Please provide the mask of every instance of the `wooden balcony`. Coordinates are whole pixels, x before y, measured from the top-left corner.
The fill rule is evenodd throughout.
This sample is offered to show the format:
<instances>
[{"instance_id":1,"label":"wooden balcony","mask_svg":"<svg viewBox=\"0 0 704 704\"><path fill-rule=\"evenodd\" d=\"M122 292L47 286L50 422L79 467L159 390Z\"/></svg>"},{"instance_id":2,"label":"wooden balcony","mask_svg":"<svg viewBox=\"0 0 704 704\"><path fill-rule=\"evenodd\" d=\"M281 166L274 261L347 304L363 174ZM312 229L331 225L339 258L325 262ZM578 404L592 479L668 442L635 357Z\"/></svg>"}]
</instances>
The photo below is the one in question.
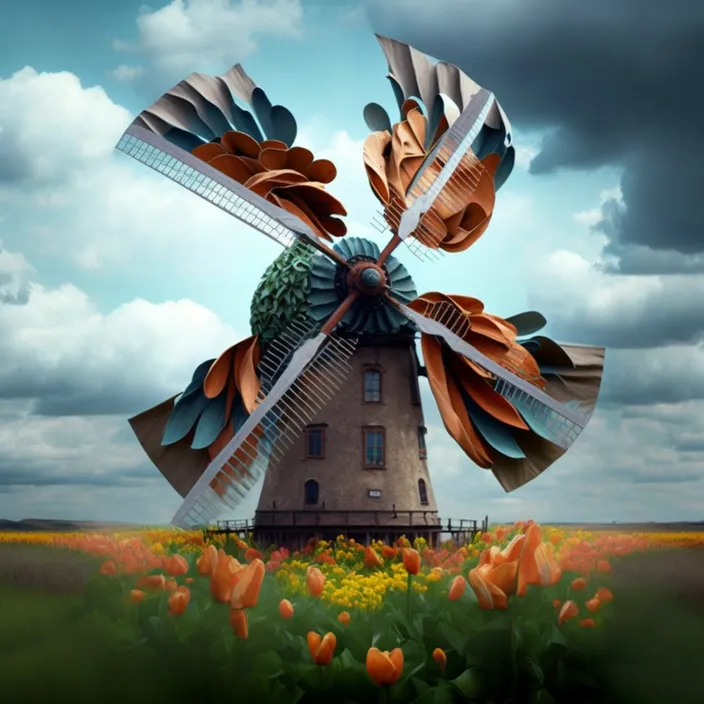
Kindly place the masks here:
<instances>
[{"instance_id":1,"label":"wooden balcony","mask_svg":"<svg viewBox=\"0 0 704 704\"><path fill-rule=\"evenodd\" d=\"M253 522L255 529L274 527L329 527L333 526L342 528L361 527L404 527L441 528L441 520L436 511L374 510L361 510L357 511L304 509L292 511L278 510L257 511Z\"/></svg>"}]
</instances>

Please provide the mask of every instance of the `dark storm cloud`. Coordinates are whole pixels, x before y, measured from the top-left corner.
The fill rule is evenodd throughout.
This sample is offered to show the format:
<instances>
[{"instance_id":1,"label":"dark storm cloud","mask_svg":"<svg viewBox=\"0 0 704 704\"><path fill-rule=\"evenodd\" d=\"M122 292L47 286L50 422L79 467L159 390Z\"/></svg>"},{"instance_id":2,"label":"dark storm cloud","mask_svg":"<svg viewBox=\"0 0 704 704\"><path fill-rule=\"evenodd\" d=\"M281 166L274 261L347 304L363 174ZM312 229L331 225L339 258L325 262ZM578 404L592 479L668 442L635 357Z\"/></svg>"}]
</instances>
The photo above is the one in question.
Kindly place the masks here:
<instances>
[{"instance_id":1,"label":"dark storm cloud","mask_svg":"<svg viewBox=\"0 0 704 704\"><path fill-rule=\"evenodd\" d=\"M67 368L45 369L34 367L30 370L19 367L0 370L0 399L33 400L32 414L46 416L85 416L118 415L128 417L153 406L180 390L167 391L126 380L124 372L108 369L102 371L93 369L89 374L84 370Z\"/></svg>"},{"instance_id":2,"label":"dark storm cloud","mask_svg":"<svg viewBox=\"0 0 704 704\"><path fill-rule=\"evenodd\" d=\"M86 469L77 469L67 464L62 468L60 464L51 468L40 466L43 464L29 459L22 467L16 462L9 462L0 458L0 490L4 490L10 487L23 487L32 486L39 487L72 485L106 487L112 486L116 487L139 484L153 480L161 480L159 473L153 466L145 464L134 468L120 469L119 472L91 473Z\"/></svg>"},{"instance_id":3,"label":"dark storm cloud","mask_svg":"<svg viewBox=\"0 0 704 704\"><path fill-rule=\"evenodd\" d=\"M665 271L692 272L685 256L704 252L700 207L701 162L704 157L704 93L699 89L704 61L704 4L699 0L672 0L664 3L639 0L509 0L488 3L472 0L369 0L369 15L374 30L410 43L426 53L457 64L480 83L495 92L518 128L550 129L530 167L533 174L547 173L562 168L589 169L605 164L624 167L622 189L625 208L619 209L607 202L599 228L611 238L611 253L623 255L631 271L638 274L639 262L626 257L631 247L645 246L654 251L645 269L658 272L660 256Z\"/></svg>"}]
</instances>

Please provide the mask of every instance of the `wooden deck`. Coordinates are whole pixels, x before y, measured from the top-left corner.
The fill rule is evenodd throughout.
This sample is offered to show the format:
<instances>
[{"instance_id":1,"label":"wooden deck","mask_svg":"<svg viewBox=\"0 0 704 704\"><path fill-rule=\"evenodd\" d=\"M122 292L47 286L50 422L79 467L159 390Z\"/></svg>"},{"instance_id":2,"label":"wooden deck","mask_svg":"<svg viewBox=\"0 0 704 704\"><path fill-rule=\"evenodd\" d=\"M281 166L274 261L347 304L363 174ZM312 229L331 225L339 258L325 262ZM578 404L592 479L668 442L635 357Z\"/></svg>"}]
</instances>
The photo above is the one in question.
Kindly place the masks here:
<instances>
[{"instance_id":1,"label":"wooden deck","mask_svg":"<svg viewBox=\"0 0 704 704\"><path fill-rule=\"evenodd\" d=\"M470 542L477 533L486 532L489 523L487 515L483 520L469 519L448 519L444 521L433 511L335 511L301 510L297 511L258 511L253 519L225 520L206 528L210 534L232 534L244 539L252 539L257 543L300 547L312 538L331 540L340 535L354 538L358 541L367 543L374 539L380 539L390 543L403 535L409 538L422 537L435 546L444 536L460 543Z\"/></svg>"}]
</instances>

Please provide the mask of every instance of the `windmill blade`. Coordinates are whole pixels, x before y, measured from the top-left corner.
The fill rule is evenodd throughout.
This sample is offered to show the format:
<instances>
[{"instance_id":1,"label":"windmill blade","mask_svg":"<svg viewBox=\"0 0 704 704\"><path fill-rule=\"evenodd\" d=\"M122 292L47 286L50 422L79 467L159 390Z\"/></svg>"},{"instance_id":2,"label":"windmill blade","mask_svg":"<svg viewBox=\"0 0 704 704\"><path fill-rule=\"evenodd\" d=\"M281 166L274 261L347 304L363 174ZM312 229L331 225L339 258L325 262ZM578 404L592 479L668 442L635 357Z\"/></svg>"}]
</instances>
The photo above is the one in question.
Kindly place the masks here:
<instances>
[{"instance_id":1,"label":"windmill blade","mask_svg":"<svg viewBox=\"0 0 704 704\"><path fill-rule=\"evenodd\" d=\"M423 315L397 302L396 307L418 326L422 333L438 337L447 343L451 349L479 365L496 377L494 389L511 402L521 413L531 427L544 436L549 436L551 442L564 449L568 449L573 443L586 425L589 419L587 415L558 401L543 391L492 360L462 338L462 326L468 325L466 319L456 315L452 317L452 307L442 303L429 305Z\"/></svg>"},{"instance_id":2,"label":"windmill blade","mask_svg":"<svg viewBox=\"0 0 704 704\"><path fill-rule=\"evenodd\" d=\"M177 183L285 247L291 246L297 239L302 238L339 263L341 258L317 236L313 229L299 218L254 193L236 181L185 150L175 145L160 135L133 123L125 132L115 148Z\"/></svg>"},{"instance_id":3,"label":"windmill blade","mask_svg":"<svg viewBox=\"0 0 704 704\"><path fill-rule=\"evenodd\" d=\"M213 459L188 494L172 520L173 525L183 528L190 528L212 522L227 508L234 508L271 465L282 460L282 450L291 446L311 419L340 388L351 368L348 362L356 347L356 340L331 337L323 330L313 337L304 340L294 352L289 362L273 382L269 391L225 448ZM220 491L216 492L210 485L214 480L219 483ZM275 369L276 365L269 364L269 369Z\"/></svg>"},{"instance_id":4,"label":"windmill blade","mask_svg":"<svg viewBox=\"0 0 704 704\"><path fill-rule=\"evenodd\" d=\"M445 133L428 155L410 185L408 196L412 201L410 205L401 215L398 237L402 240L407 239L411 234L429 246L437 245L441 234L429 223L421 223L422 216L430 210L435 202L448 202L453 199L458 188L472 192L479 185L479 176L483 167L470 147L478 135L495 101L493 94L485 89L479 88L470 99L467 105L458 118ZM460 166L467 175L463 177L457 176L452 180Z\"/></svg>"}]
</instances>

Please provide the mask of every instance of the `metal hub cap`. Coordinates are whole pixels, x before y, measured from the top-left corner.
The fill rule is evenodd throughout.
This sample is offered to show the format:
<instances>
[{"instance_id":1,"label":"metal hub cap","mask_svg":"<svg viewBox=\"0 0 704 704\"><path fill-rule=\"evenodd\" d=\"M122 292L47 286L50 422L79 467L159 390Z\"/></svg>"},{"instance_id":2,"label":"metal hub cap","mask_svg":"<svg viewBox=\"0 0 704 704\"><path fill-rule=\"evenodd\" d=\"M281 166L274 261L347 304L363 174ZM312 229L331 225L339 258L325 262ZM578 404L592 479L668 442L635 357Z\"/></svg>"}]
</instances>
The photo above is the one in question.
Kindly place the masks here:
<instances>
[{"instance_id":1,"label":"metal hub cap","mask_svg":"<svg viewBox=\"0 0 704 704\"><path fill-rule=\"evenodd\" d=\"M382 276L380 272L374 268L370 267L363 270L361 276L362 283L368 288L373 289L380 285L382 281Z\"/></svg>"}]
</instances>

